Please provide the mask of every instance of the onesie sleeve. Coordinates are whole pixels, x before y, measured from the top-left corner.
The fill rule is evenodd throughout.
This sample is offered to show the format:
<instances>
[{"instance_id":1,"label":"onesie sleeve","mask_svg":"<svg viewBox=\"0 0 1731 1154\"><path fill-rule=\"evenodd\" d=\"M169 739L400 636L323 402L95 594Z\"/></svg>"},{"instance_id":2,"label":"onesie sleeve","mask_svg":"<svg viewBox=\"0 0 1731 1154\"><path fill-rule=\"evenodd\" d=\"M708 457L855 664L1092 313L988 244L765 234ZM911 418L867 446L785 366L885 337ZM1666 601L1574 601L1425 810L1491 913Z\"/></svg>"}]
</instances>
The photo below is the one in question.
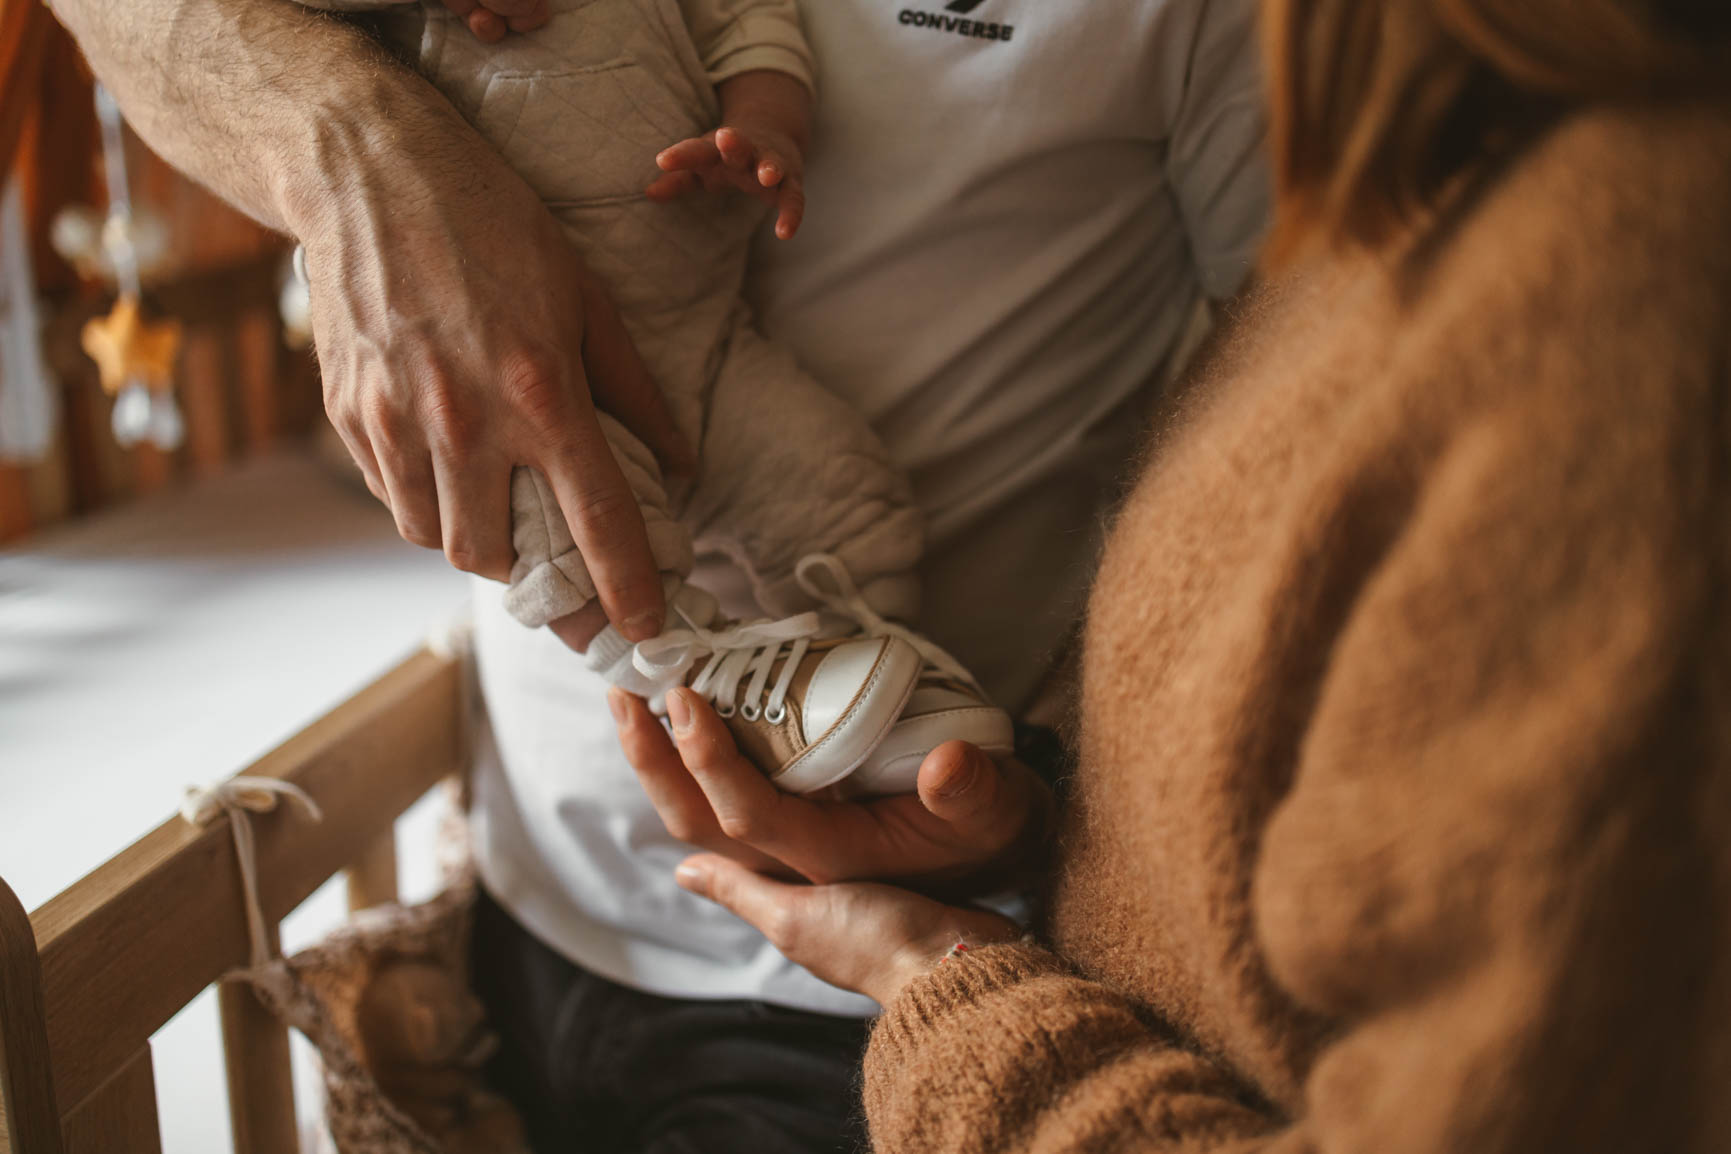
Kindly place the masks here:
<instances>
[{"instance_id":1,"label":"onesie sleeve","mask_svg":"<svg viewBox=\"0 0 1731 1154\"><path fill-rule=\"evenodd\" d=\"M754 70L772 70L791 75L815 92L815 68L812 53L802 31L796 0L679 0L681 10L710 81L717 84L735 75Z\"/></svg>"}]
</instances>

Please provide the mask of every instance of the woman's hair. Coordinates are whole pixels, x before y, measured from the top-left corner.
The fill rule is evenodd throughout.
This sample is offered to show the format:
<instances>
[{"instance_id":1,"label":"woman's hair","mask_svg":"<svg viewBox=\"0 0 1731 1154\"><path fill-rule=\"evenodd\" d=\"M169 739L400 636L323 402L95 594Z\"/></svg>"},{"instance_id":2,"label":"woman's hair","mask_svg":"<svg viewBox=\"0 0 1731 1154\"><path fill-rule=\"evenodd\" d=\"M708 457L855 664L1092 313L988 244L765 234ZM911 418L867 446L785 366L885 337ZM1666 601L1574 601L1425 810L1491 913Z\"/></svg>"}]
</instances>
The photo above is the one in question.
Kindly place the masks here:
<instances>
[{"instance_id":1,"label":"woman's hair","mask_svg":"<svg viewBox=\"0 0 1731 1154\"><path fill-rule=\"evenodd\" d=\"M1574 109L1598 102L1721 99L1731 90L1731 0L1263 0L1277 211L1270 257L1276 264L1310 242L1377 244L1436 215L1458 193L1463 196Z\"/></svg>"}]
</instances>

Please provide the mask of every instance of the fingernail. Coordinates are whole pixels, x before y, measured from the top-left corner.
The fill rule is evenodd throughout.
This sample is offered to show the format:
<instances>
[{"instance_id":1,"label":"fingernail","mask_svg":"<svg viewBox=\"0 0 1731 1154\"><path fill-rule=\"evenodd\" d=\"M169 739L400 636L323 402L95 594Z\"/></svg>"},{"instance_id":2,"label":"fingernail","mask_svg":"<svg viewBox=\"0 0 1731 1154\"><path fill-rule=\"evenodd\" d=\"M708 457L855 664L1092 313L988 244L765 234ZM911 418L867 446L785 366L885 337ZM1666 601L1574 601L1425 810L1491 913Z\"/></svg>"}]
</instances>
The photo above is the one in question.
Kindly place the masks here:
<instances>
[{"instance_id":1,"label":"fingernail","mask_svg":"<svg viewBox=\"0 0 1731 1154\"><path fill-rule=\"evenodd\" d=\"M607 703L617 726L624 726L627 717L625 696L624 692L618 689L610 688L607 693Z\"/></svg>"},{"instance_id":2,"label":"fingernail","mask_svg":"<svg viewBox=\"0 0 1731 1154\"><path fill-rule=\"evenodd\" d=\"M692 718L691 708L685 697L685 692L682 688L668 691L666 699L668 715L676 732L684 734L690 727Z\"/></svg>"},{"instance_id":3,"label":"fingernail","mask_svg":"<svg viewBox=\"0 0 1731 1154\"><path fill-rule=\"evenodd\" d=\"M982 756L970 750L961 754L961 765L952 769L942 780L934 791L938 797L949 799L961 796L975 787L981 771Z\"/></svg>"},{"instance_id":4,"label":"fingernail","mask_svg":"<svg viewBox=\"0 0 1731 1154\"><path fill-rule=\"evenodd\" d=\"M675 882L688 891L701 896L708 896L708 876L706 871L689 863L681 863L675 870Z\"/></svg>"},{"instance_id":5,"label":"fingernail","mask_svg":"<svg viewBox=\"0 0 1731 1154\"><path fill-rule=\"evenodd\" d=\"M620 631L628 640L635 642L647 640L656 636L660 633L662 625L662 614L657 611L647 611L628 618L622 625Z\"/></svg>"}]
</instances>

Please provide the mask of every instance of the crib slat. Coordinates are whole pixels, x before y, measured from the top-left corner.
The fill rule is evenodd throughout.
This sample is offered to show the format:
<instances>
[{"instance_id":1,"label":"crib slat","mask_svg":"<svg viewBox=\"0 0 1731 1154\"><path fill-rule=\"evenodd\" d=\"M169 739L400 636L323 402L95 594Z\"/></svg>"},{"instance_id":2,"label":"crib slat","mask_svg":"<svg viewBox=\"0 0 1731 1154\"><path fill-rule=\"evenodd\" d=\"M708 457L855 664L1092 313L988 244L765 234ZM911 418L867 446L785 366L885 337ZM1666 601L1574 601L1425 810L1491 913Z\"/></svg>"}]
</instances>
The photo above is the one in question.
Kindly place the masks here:
<instances>
[{"instance_id":1,"label":"crib slat","mask_svg":"<svg viewBox=\"0 0 1731 1154\"><path fill-rule=\"evenodd\" d=\"M11 889L0 881L0 1154L61 1154L61 1139L55 1089L49 1073L48 1046L41 970L31 923Z\"/></svg>"},{"instance_id":2,"label":"crib slat","mask_svg":"<svg viewBox=\"0 0 1731 1154\"><path fill-rule=\"evenodd\" d=\"M349 910L353 912L397 901L399 894L398 869L394 831L388 830L347 870L347 895Z\"/></svg>"},{"instance_id":3,"label":"crib slat","mask_svg":"<svg viewBox=\"0 0 1731 1154\"><path fill-rule=\"evenodd\" d=\"M56 1091L64 1099L77 1100L109 1077L155 1030L222 973L248 961L247 929L231 833L221 822L197 829L173 818L36 911L31 920L40 946L43 997ZM287 810L255 820L261 904L268 920L283 917L372 843L403 810L458 766L459 671L455 662L422 651L243 772L298 783L322 805L326 819L317 826Z\"/></svg>"},{"instance_id":4,"label":"crib slat","mask_svg":"<svg viewBox=\"0 0 1731 1154\"><path fill-rule=\"evenodd\" d=\"M249 985L239 981L224 981L218 991L234 1151L238 1154L296 1154L298 1147L289 1040L286 1028L261 1004ZM274 928L270 934L272 951L279 948Z\"/></svg>"},{"instance_id":5,"label":"crib slat","mask_svg":"<svg viewBox=\"0 0 1731 1154\"><path fill-rule=\"evenodd\" d=\"M147 1044L135 1053L119 1072L71 1111L63 1123L65 1154L162 1154L151 1051Z\"/></svg>"}]
</instances>

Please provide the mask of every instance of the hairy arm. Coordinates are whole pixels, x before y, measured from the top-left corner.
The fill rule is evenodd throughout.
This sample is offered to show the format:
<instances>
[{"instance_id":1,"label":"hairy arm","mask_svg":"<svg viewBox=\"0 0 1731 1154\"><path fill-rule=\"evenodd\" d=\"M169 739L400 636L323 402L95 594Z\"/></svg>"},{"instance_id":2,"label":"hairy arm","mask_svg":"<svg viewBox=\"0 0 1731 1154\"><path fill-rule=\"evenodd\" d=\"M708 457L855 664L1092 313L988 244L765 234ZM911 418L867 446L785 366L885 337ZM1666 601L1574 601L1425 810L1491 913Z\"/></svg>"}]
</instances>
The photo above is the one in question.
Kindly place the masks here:
<instances>
[{"instance_id":1,"label":"hairy arm","mask_svg":"<svg viewBox=\"0 0 1731 1154\"><path fill-rule=\"evenodd\" d=\"M54 12L73 34L99 77L112 90L135 130L164 158L264 224L300 237L316 232L344 207L343 200L372 187L392 188L413 176L416 165L401 164L405 154L450 165L498 163L437 92L407 70L394 65L360 30L316 12L272 0L222 4L211 0L52 0Z\"/></svg>"},{"instance_id":2,"label":"hairy arm","mask_svg":"<svg viewBox=\"0 0 1731 1154\"><path fill-rule=\"evenodd\" d=\"M513 466L536 467L547 475L596 582L602 607L627 636L640 640L660 630L661 590L638 509L599 428L597 404L617 417L673 468L688 468L690 455L611 305L530 189L427 83L392 61L360 32L328 16L277 0L54 0L54 7L141 136L162 156L267 225L290 233L305 245L327 413L407 541L444 551L459 568L501 579L510 571L509 478Z\"/></svg>"}]
</instances>

